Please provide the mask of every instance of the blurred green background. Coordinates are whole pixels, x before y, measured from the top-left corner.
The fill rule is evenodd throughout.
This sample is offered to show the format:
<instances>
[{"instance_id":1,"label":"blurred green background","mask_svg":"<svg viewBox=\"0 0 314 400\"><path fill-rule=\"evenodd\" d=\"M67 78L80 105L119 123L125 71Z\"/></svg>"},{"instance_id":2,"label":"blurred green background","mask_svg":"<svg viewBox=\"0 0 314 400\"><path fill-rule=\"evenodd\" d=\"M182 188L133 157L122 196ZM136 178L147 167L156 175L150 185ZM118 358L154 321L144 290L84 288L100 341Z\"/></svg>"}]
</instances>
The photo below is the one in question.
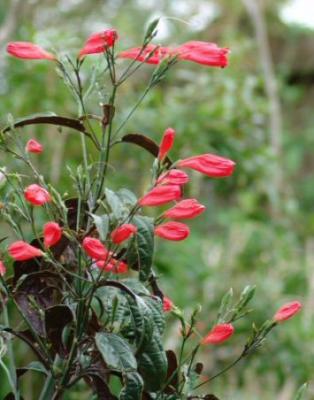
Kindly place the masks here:
<instances>
[{"instance_id":1,"label":"blurred green background","mask_svg":"<svg viewBox=\"0 0 314 400\"><path fill-rule=\"evenodd\" d=\"M219 348L206 348L201 357L209 374L224 366L240 352L253 321L260 323L271 317L279 306L288 300L299 299L304 303L303 313L274 332L260 352L246 360L223 377L212 383L209 390L223 400L292 400L301 383L310 382L307 399L314 399L314 268L314 188L313 184L314 24L309 15L314 15L313 0L198 0L107 0L0 0L0 113L2 126L6 123L8 112L17 117L38 112L52 111L64 115L76 115L76 106L50 62L25 62L10 58L5 54L5 44L11 40L27 40L61 52L72 51L75 56L88 34L113 26L120 34L119 49L140 45L147 21L162 15L157 43L176 45L189 40L213 41L232 50L229 67L225 69L211 69L183 62L175 66L165 80L149 94L136 114L124 128L123 133L141 132L158 141L167 126L177 129L176 147L172 152L172 159L207 152L214 152L235 160L238 166L233 177L225 180L211 180L194 173L185 195L196 197L207 206L207 212L190 224L193 234L182 243L158 242L156 269L162 277L164 290L179 307L189 312L198 303L202 304L202 332L206 332L214 321L221 297L231 286L237 295L246 284L256 284L257 292L252 304L254 312L236 324L237 333L227 345ZM80 143L77 136L48 126L24 130L25 141L31 137L39 138L47 150L37 158L37 165L45 176L62 191L72 193L66 165L76 165L80 160ZM122 146L113 151L111 188L127 186L140 196L148 181L147 172L152 158L134 147ZM118 94L117 121L124 118L146 86L153 67L145 66L123 86ZM98 89L90 99L89 112L100 113L99 102L109 89L101 76ZM23 379L27 399L36 399L37 376ZM178 346L178 325L170 320L166 348ZM1 155L0 165L12 170L19 165ZM27 357L24 347L16 347L18 359L21 365ZM79 388L69 399L87 399L88 395ZM9 390L1 374L0 398ZM85 73L96 58L90 57Z\"/></svg>"}]
</instances>

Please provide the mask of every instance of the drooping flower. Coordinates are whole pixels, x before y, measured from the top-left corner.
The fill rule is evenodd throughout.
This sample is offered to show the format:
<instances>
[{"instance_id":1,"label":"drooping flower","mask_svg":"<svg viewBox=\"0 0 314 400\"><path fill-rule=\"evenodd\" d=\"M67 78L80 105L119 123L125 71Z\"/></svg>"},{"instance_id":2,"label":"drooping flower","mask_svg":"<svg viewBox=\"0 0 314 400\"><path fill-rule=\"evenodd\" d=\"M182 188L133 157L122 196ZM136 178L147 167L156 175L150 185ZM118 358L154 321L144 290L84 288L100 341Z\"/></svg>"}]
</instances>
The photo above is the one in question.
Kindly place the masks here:
<instances>
[{"instance_id":1,"label":"drooping flower","mask_svg":"<svg viewBox=\"0 0 314 400\"><path fill-rule=\"evenodd\" d=\"M4 276L6 272L6 268L3 262L0 260L0 276Z\"/></svg>"},{"instance_id":2,"label":"drooping flower","mask_svg":"<svg viewBox=\"0 0 314 400\"><path fill-rule=\"evenodd\" d=\"M82 243L83 248L89 257L90 256L92 259L97 260L106 260L109 254L109 253L105 246L98 239L91 237L85 237Z\"/></svg>"},{"instance_id":3,"label":"drooping flower","mask_svg":"<svg viewBox=\"0 0 314 400\"><path fill-rule=\"evenodd\" d=\"M112 259L108 262L101 260L96 262L96 265L101 269L107 272L110 272L118 274L123 274L128 272L128 265L124 262L119 260L113 259Z\"/></svg>"},{"instance_id":4,"label":"drooping flower","mask_svg":"<svg viewBox=\"0 0 314 400\"><path fill-rule=\"evenodd\" d=\"M163 186L157 186L154 188L139 200L139 205L144 206L157 206L162 205L174 200L178 200L181 196L181 187L178 185L165 185Z\"/></svg>"},{"instance_id":5,"label":"drooping flower","mask_svg":"<svg viewBox=\"0 0 314 400\"><path fill-rule=\"evenodd\" d=\"M155 235L167 240L176 241L180 241L185 239L189 236L190 232L190 230L188 226L182 223L178 222L171 221L162 224L156 227L154 231Z\"/></svg>"},{"instance_id":6,"label":"drooping flower","mask_svg":"<svg viewBox=\"0 0 314 400\"><path fill-rule=\"evenodd\" d=\"M215 325L206 337L204 337L201 343L204 344L219 344L224 342L230 338L233 334L234 332L234 328L232 324L228 323L222 323L224 324L219 324Z\"/></svg>"},{"instance_id":7,"label":"drooping flower","mask_svg":"<svg viewBox=\"0 0 314 400\"><path fill-rule=\"evenodd\" d=\"M167 55L171 54L170 48L157 46L157 45L150 44L145 47L144 51L141 47L133 48L129 49L119 53L118 56L120 58L132 59L140 62L144 62L150 64L159 64Z\"/></svg>"},{"instance_id":8,"label":"drooping flower","mask_svg":"<svg viewBox=\"0 0 314 400\"><path fill-rule=\"evenodd\" d=\"M167 128L164 133L163 136L159 149L158 158L161 161L163 161L172 147L175 139L175 130L171 128Z\"/></svg>"},{"instance_id":9,"label":"drooping flower","mask_svg":"<svg viewBox=\"0 0 314 400\"><path fill-rule=\"evenodd\" d=\"M45 189L37 184L31 184L24 190L24 194L27 201L34 205L39 206L40 206L51 201L51 196L49 192Z\"/></svg>"},{"instance_id":10,"label":"drooping flower","mask_svg":"<svg viewBox=\"0 0 314 400\"><path fill-rule=\"evenodd\" d=\"M278 322L279 323L287 320L291 318L301 310L302 306L303 305L299 302L297 301L293 301L284 305L278 310L274 316L274 321Z\"/></svg>"},{"instance_id":11,"label":"drooping flower","mask_svg":"<svg viewBox=\"0 0 314 400\"><path fill-rule=\"evenodd\" d=\"M193 169L206 175L210 177L226 177L232 175L235 167L235 162L229 159L224 158L213 154L204 154L196 156L181 160L176 164L181 168L188 168Z\"/></svg>"},{"instance_id":12,"label":"drooping flower","mask_svg":"<svg viewBox=\"0 0 314 400\"><path fill-rule=\"evenodd\" d=\"M178 59L182 60L191 61L203 65L213 67L226 67L228 64L228 56L229 52L230 52L228 48L219 48L215 43L211 43L202 41L190 41L185 43L174 49L173 53L177 55Z\"/></svg>"},{"instance_id":13,"label":"drooping flower","mask_svg":"<svg viewBox=\"0 0 314 400\"><path fill-rule=\"evenodd\" d=\"M206 207L198 202L196 199L184 199L179 202L173 207L165 212L163 215L165 218L182 219L188 219L195 218L206 210Z\"/></svg>"},{"instance_id":14,"label":"drooping flower","mask_svg":"<svg viewBox=\"0 0 314 400\"><path fill-rule=\"evenodd\" d=\"M44 231L43 229L44 237L44 246L48 248L58 243L62 236L62 229L57 222L49 222L44 225Z\"/></svg>"},{"instance_id":15,"label":"drooping flower","mask_svg":"<svg viewBox=\"0 0 314 400\"><path fill-rule=\"evenodd\" d=\"M109 29L98 33L93 34L89 37L85 43L83 48L79 51L79 58L83 58L85 56L89 54L96 54L103 53L109 48L113 46L118 38L118 32L114 29Z\"/></svg>"},{"instance_id":16,"label":"drooping flower","mask_svg":"<svg viewBox=\"0 0 314 400\"><path fill-rule=\"evenodd\" d=\"M11 55L18 58L25 59L33 59L31 60L39 59L56 60L56 58L53 54L48 52L39 46L33 43L29 42L10 42L7 46L7 52Z\"/></svg>"},{"instance_id":17,"label":"drooping flower","mask_svg":"<svg viewBox=\"0 0 314 400\"><path fill-rule=\"evenodd\" d=\"M18 241L13 243L9 246L8 251L10 255L14 260L19 261L24 261L37 257L42 257L44 253L39 249L23 241Z\"/></svg>"},{"instance_id":18,"label":"drooping flower","mask_svg":"<svg viewBox=\"0 0 314 400\"><path fill-rule=\"evenodd\" d=\"M181 185L185 184L189 181L189 177L185 172L178 169L172 169L160 175L160 176L157 181L157 184L168 185Z\"/></svg>"},{"instance_id":19,"label":"drooping flower","mask_svg":"<svg viewBox=\"0 0 314 400\"><path fill-rule=\"evenodd\" d=\"M111 236L112 241L116 244L119 244L127 240L133 235L137 232L137 228L135 225L131 224L124 224L112 231Z\"/></svg>"},{"instance_id":20,"label":"drooping flower","mask_svg":"<svg viewBox=\"0 0 314 400\"><path fill-rule=\"evenodd\" d=\"M165 312L169 312L173 309L174 305L172 301L169 297L164 296L163 299L163 311Z\"/></svg>"},{"instance_id":21,"label":"drooping flower","mask_svg":"<svg viewBox=\"0 0 314 400\"><path fill-rule=\"evenodd\" d=\"M32 153L42 153L43 149L43 147L39 142L34 139L30 139L27 143L26 146L26 151Z\"/></svg>"}]
</instances>

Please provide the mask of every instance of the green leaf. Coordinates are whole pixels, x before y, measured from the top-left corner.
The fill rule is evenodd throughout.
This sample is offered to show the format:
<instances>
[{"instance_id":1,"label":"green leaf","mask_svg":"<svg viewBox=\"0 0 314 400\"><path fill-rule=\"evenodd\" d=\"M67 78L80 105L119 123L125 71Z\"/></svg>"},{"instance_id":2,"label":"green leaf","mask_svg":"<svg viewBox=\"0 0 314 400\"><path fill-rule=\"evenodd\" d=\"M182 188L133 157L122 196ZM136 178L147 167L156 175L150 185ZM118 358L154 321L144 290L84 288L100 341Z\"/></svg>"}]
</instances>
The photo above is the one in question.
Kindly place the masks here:
<instances>
[{"instance_id":1,"label":"green leaf","mask_svg":"<svg viewBox=\"0 0 314 400\"><path fill-rule=\"evenodd\" d=\"M143 381L141 377L138 373L134 372L123 375L124 386L121 391L119 396L119 400L138 400L142 399L143 383Z\"/></svg>"},{"instance_id":2,"label":"green leaf","mask_svg":"<svg viewBox=\"0 0 314 400\"><path fill-rule=\"evenodd\" d=\"M137 362L129 345L124 339L117 335L113 333L102 332L98 332L95 336L96 345L98 349L101 354L103 359L109 368L125 372L137 370Z\"/></svg>"},{"instance_id":3,"label":"green leaf","mask_svg":"<svg viewBox=\"0 0 314 400\"><path fill-rule=\"evenodd\" d=\"M299 389L294 399L295 400L300 400L304 399L304 395L308 387L308 384L306 383L304 383Z\"/></svg>"},{"instance_id":4,"label":"green leaf","mask_svg":"<svg viewBox=\"0 0 314 400\"><path fill-rule=\"evenodd\" d=\"M137 234L133 236L129 244L127 252L127 259L128 265L132 268L139 270L139 279L142 281L146 281L149 277L151 273L151 268L153 259L154 243L154 230L153 219L148 217L139 216L135 216L132 221L136 225L138 229Z\"/></svg>"},{"instance_id":5,"label":"green leaf","mask_svg":"<svg viewBox=\"0 0 314 400\"><path fill-rule=\"evenodd\" d=\"M123 205L120 199L114 191L107 189L105 191L106 197L106 201L110 208L116 220L120 220L123 216Z\"/></svg>"},{"instance_id":6,"label":"green leaf","mask_svg":"<svg viewBox=\"0 0 314 400\"><path fill-rule=\"evenodd\" d=\"M125 207L130 208L134 206L137 202L137 198L134 193L127 189L123 188L124 189L121 189L116 193L117 195L120 199Z\"/></svg>"},{"instance_id":7,"label":"green leaf","mask_svg":"<svg viewBox=\"0 0 314 400\"><path fill-rule=\"evenodd\" d=\"M225 322L224 320L227 313L228 313L233 297L233 292L232 288L223 296L218 313L217 322L220 323Z\"/></svg>"},{"instance_id":8,"label":"green leaf","mask_svg":"<svg viewBox=\"0 0 314 400\"><path fill-rule=\"evenodd\" d=\"M96 226L98 232L101 240L104 241L105 241L108 233L109 228L109 224L110 220L109 221L109 216L105 214L100 216L99 216L95 214L91 214L92 217Z\"/></svg>"},{"instance_id":9,"label":"green leaf","mask_svg":"<svg viewBox=\"0 0 314 400\"><path fill-rule=\"evenodd\" d=\"M167 373L167 359L166 354L163 348L161 338L159 334L155 332L149 341L146 342L141 354L139 354L137 358L139 371L144 380L145 384L145 389L149 391L155 391L159 390L165 381Z\"/></svg>"}]
</instances>

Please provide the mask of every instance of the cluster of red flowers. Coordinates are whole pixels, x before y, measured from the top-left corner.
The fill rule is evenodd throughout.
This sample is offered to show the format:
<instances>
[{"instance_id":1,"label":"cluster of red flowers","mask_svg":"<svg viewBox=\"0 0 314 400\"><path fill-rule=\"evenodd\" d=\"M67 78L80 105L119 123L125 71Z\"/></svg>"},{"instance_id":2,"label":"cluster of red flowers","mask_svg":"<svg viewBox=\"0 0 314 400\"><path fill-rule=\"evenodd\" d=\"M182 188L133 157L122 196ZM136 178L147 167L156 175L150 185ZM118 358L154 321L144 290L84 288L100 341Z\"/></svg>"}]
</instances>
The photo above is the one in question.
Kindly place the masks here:
<instances>
[{"instance_id":1,"label":"cluster of red flowers","mask_svg":"<svg viewBox=\"0 0 314 400\"><path fill-rule=\"evenodd\" d=\"M187 199L181 200L182 194L182 186L189 181L188 175L183 171L177 168L168 170L157 179L156 184L150 191L139 200L139 205L144 206L160 206L173 201L178 201L174 206L166 211L162 215L162 219L167 219L182 220L195 218L205 211L206 207L198 202L196 199ZM228 159L212 154L203 154L178 161L174 167L192 169L214 178L230 176L234 172L235 163ZM155 235L168 240L177 241L186 239L190 233L189 227L183 223L175 221L167 221L155 227ZM159 149L158 159L160 164L162 165L168 153L171 149L174 143L175 137L175 131L171 128L167 128L164 133Z\"/></svg>"},{"instance_id":2,"label":"cluster of red flowers","mask_svg":"<svg viewBox=\"0 0 314 400\"><path fill-rule=\"evenodd\" d=\"M131 59L150 64L158 64L167 57L175 57L179 60L191 61L205 66L216 67L225 67L228 63L228 59L229 49L225 48L219 48L216 44L200 41L191 41L174 48L164 47L158 46L153 44L149 44L144 47L139 47L133 48L123 51L118 54L118 58ZM110 48L114 46L118 38L117 30L113 29L109 29L91 35L86 41L83 47L79 52L78 59L82 59L87 55L104 53ZM53 54L48 52L39 46L30 42L10 42L7 47L8 53L18 58L27 59L43 59L57 61L57 57Z\"/></svg>"}]
</instances>

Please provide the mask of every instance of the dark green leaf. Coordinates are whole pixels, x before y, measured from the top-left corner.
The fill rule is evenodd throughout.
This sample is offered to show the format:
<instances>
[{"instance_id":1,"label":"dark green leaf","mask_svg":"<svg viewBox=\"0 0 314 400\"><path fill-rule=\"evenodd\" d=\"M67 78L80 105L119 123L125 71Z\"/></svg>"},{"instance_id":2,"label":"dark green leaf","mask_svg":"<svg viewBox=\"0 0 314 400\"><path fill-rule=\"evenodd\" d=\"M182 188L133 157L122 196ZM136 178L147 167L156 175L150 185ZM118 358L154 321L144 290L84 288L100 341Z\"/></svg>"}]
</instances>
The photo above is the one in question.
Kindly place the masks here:
<instances>
[{"instance_id":1,"label":"dark green leaf","mask_svg":"<svg viewBox=\"0 0 314 400\"><path fill-rule=\"evenodd\" d=\"M117 335L113 333L102 332L98 332L95 336L96 345L98 349L101 354L103 359L109 368L124 372L133 371L137 369L137 363L132 351L128 343L124 339Z\"/></svg>"},{"instance_id":2,"label":"dark green leaf","mask_svg":"<svg viewBox=\"0 0 314 400\"><path fill-rule=\"evenodd\" d=\"M133 372L123 375L123 378L124 386L121 391L119 396L119 400L141 400L142 398L143 385L143 381L141 377L138 373L134 372Z\"/></svg>"},{"instance_id":3,"label":"dark green leaf","mask_svg":"<svg viewBox=\"0 0 314 400\"><path fill-rule=\"evenodd\" d=\"M153 257L154 245L154 227L152 218L145 217L139 216L135 216L132 221L138 228L137 234L133 237L129 243L127 254L127 260L130 267L134 269L139 270L139 277L141 281L147 281L151 273L151 269Z\"/></svg>"}]
</instances>

